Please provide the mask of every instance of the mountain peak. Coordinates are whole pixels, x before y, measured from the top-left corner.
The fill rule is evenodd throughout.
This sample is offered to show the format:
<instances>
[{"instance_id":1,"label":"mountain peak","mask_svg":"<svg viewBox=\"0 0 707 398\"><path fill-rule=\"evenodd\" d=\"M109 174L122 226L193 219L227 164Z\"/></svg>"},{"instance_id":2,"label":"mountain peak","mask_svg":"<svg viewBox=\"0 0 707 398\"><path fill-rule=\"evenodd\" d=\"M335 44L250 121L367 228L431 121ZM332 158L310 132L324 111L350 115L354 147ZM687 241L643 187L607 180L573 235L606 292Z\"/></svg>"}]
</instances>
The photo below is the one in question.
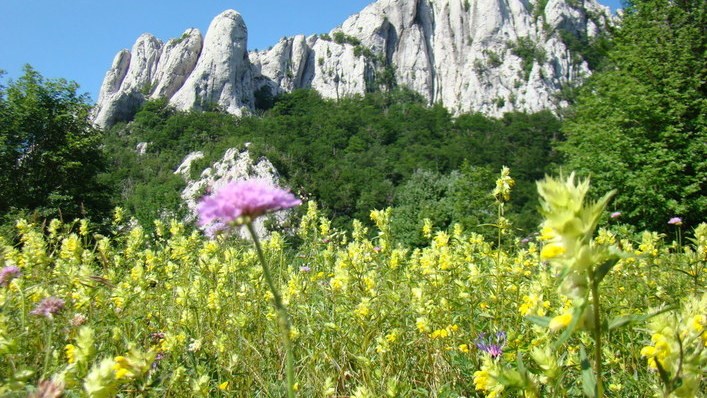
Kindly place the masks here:
<instances>
[{"instance_id":1,"label":"mountain peak","mask_svg":"<svg viewBox=\"0 0 707 398\"><path fill-rule=\"evenodd\" d=\"M254 109L256 93L268 92L274 95L300 88L313 88L329 99L404 85L419 93L430 103L441 103L455 113L474 111L493 116L518 109L531 112L560 107L555 95L564 84L576 82L591 73L581 56L571 53L564 39L570 35L585 41L601 33L609 22L610 11L593 0L414 0L378 0L349 18L327 34L284 38L267 51L247 52L247 26L238 11L228 9L214 18L204 38L196 29L187 30L181 38L170 40L166 45L149 34L140 36L131 50L119 52L105 78L94 115L95 124L103 128L131 117L143 101L164 96L179 109L203 109L215 105L238 116Z\"/></svg>"}]
</instances>

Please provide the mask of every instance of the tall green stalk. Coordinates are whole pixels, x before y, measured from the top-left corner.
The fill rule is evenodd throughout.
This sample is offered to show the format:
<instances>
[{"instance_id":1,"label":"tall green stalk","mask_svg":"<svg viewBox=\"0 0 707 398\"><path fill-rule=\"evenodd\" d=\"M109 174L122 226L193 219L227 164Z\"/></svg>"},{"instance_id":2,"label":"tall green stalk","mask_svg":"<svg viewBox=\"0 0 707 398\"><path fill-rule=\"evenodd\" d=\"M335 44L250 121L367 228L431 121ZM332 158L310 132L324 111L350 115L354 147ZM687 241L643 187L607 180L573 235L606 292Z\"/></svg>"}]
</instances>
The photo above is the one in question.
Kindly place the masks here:
<instances>
[{"instance_id":1,"label":"tall green stalk","mask_svg":"<svg viewBox=\"0 0 707 398\"><path fill-rule=\"evenodd\" d=\"M603 398L602 365L602 352L601 329L602 329L600 317L599 286L599 281L592 281L592 286L591 291L593 303L593 315L594 319L593 336L595 341L594 350L595 371L596 383L596 398Z\"/></svg>"},{"instance_id":2,"label":"tall green stalk","mask_svg":"<svg viewBox=\"0 0 707 398\"><path fill-rule=\"evenodd\" d=\"M255 246L258 257L263 269L263 275L273 296L274 305L278 314L279 325L281 332L281 340L286 352L286 373L288 398L295 398L294 363L294 359L290 335L291 324L287 310L283 302L280 294L274 283L270 270L266 261L258 238L252 223L249 221L245 223L252 238Z\"/></svg>"}]
</instances>

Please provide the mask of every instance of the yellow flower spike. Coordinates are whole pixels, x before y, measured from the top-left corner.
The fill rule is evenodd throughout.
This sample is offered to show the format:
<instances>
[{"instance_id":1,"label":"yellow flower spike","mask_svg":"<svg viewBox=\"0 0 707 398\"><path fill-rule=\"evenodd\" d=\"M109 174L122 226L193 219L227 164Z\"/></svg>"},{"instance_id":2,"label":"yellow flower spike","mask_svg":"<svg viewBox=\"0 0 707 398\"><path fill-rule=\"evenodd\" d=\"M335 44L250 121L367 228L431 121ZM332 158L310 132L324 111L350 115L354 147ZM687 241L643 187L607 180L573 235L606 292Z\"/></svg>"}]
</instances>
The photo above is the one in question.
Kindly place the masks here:
<instances>
[{"instance_id":1,"label":"yellow flower spike","mask_svg":"<svg viewBox=\"0 0 707 398\"><path fill-rule=\"evenodd\" d=\"M432 222L430 219L425 218L423 221L423 225L422 232L424 237L428 239L432 237L432 231L433 227Z\"/></svg>"},{"instance_id":2,"label":"yellow flower spike","mask_svg":"<svg viewBox=\"0 0 707 398\"><path fill-rule=\"evenodd\" d=\"M512 177L510 177L510 169L503 165L500 178L496 180L496 186L492 193L492 194L499 203L508 202L510 199L510 195L512 187L516 184Z\"/></svg>"}]
</instances>

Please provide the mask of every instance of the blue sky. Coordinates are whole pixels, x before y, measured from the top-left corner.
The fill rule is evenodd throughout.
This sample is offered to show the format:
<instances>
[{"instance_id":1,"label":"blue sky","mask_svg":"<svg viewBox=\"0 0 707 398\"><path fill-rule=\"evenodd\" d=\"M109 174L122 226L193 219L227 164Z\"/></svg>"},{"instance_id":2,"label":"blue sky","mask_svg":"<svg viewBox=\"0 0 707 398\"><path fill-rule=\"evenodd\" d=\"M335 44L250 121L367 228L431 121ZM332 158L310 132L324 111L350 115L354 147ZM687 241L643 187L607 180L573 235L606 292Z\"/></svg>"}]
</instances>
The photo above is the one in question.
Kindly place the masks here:
<instances>
[{"instance_id":1,"label":"blue sky","mask_svg":"<svg viewBox=\"0 0 707 398\"><path fill-rule=\"evenodd\" d=\"M205 33L211 20L222 11L233 8L242 14L249 30L249 49L264 49L276 43L281 37L302 34L324 33L339 25L349 16L361 10L374 0L252 0L246 1L204 0L0 0L0 63L0 68L8 73L3 80L20 77L23 64L30 64L46 78L64 78L79 83L81 92L88 92L95 101L105 73L119 50L131 47L140 34L149 32L164 41L181 35L187 28L195 27ZM615 9L621 0L599 0Z\"/></svg>"}]
</instances>

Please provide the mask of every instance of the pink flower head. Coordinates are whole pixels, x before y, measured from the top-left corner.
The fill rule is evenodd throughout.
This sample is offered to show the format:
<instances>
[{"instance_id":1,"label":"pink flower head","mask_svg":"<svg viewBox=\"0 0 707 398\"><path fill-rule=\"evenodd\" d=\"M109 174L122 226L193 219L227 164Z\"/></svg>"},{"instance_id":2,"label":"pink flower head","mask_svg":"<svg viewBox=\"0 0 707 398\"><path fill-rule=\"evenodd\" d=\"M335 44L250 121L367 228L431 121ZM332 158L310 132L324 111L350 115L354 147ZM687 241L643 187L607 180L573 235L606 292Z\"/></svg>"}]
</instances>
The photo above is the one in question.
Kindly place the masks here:
<instances>
[{"instance_id":1,"label":"pink flower head","mask_svg":"<svg viewBox=\"0 0 707 398\"><path fill-rule=\"evenodd\" d=\"M620 217L622 213L617 211L616 212L612 212L610 215L611 218L614 219Z\"/></svg>"},{"instance_id":2,"label":"pink flower head","mask_svg":"<svg viewBox=\"0 0 707 398\"><path fill-rule=\"evenodd\" d=\"M56 314L64 308L65 301L59 298L51 296L42 300L31 312L31 314L46 317L50 319Z\"/></svg>"},{"instance_id":3,"label":"pink flower head","mask_svg":"<svg viewBox=\"0 0 707 398\"><path fill-rule=\"evenodd\" d=\"M682 225L682 219L679 217L672 217L668 222L668 224L672 225L676 225L678 226Z\"/></svg>"},{"instance_id":4,"label":"pink flower head","mask_svg":"<svg viewBox=\"0 0 707 398\"><path fill-rule=\"evenodd\" d=\"M21 272L17 266L6 266L0 270L0 286L6 287L14 279L20 276Z\"/></svg>"},{"instance_id":5,"label":"pink flower head","mask_svg":"<svg viewBox=\"0 0 707 398\"><path fill-rule=\"evenodd\" d=\"M246 217L252 220L265 213L293 207L301 204L301 201L289 192L279 188L263 180L248 180L244 181L231 182L213 194L203 198L197 208L199 215L199 222L200 226L206 226L214 222L224 225L242 222L241 217Z\"/></svg>"}]
</instances>

